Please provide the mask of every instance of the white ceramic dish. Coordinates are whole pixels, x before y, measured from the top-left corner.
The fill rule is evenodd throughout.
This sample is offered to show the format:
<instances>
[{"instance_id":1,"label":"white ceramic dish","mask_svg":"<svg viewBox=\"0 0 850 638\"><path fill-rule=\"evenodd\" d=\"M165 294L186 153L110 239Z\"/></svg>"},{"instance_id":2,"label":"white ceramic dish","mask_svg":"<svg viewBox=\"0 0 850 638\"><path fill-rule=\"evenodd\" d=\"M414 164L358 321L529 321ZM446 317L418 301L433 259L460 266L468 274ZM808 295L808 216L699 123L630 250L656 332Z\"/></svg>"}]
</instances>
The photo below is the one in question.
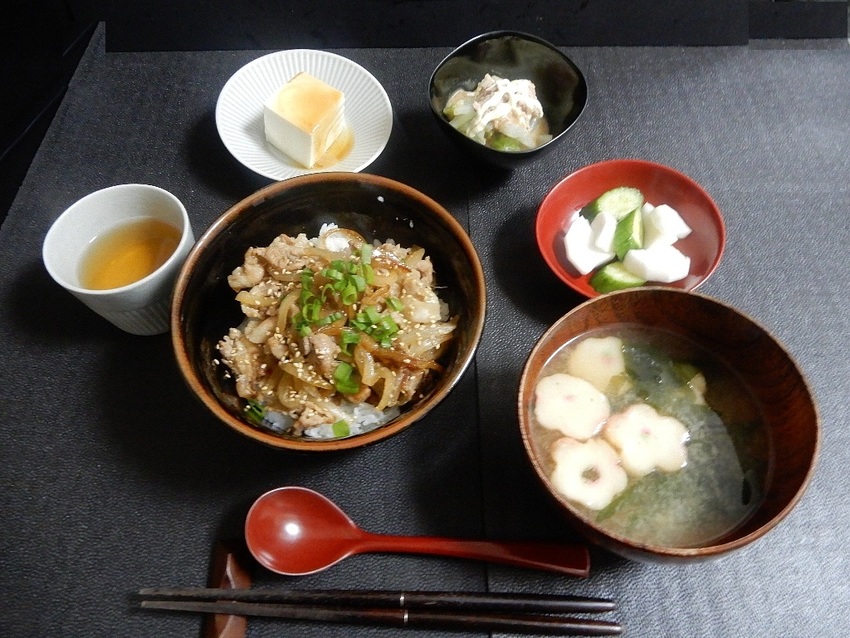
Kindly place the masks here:
<instances>
[{"instance_id":1,"label":"white ceramic dish","mask_svg":"<svg viewBox=\"0 0 850 638\"><path fill-rule=\"evenodd\" d=\"M237 160L250 169L270 179L281 180L300 175L324 171L359 172L372 163L384 149L389 139L392 127L392 108L385 90L372 74L351 60L325 51L305 49L293 49L268 54L249 63L236 72L223 87L216 106L216 123L219 134L225 146ZM321 169L307 169L268 144L265 139L263 123L263 104L267 98L300 71L307 72L345 93L346 121L354 136L352 149L341 161Z\"/></svg>"}]
</instances>

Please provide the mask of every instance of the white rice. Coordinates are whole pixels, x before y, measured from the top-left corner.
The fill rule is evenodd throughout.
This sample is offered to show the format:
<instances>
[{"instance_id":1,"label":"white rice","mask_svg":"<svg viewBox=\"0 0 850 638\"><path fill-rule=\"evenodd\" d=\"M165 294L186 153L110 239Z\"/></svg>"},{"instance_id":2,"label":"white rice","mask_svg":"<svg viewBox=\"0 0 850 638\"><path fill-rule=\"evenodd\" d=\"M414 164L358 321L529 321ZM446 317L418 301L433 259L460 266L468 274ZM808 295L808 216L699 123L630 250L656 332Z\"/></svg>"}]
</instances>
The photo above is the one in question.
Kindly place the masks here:
<instances>
[{"instance_id":1,"label":"white rice","mask_svg":"<svg viewBox=\"0 0 850 638\"><path fill-rule=\"evenodd\" d=\"M396 407L390 408L380 412L372 405L365 403L355 405L346 403L337 407L346 414L344 419L348 422L350 431L349 436L362 434L371 431L397 417L401 411ZM303 436L310 438L325 439L337 438L333 431L332 424L323 424L303 430Z\"/></svg>"},{"instance_id":2,"label":"white rice","mask_svg":"<svg viewBox=\"0 0 850 638\"><path fill-rule=\"evenodd\" d=\"M343 403L335 408L340 412L340 419L346 421L349 425L349 437L365 433L375 429L398 417L401 412L397 406L380 411L368 403L356 404ZM264 415L262 426L267 429L279 434L287 433L293 427L294 419L286 414L269 410ZM306 428L301 435L306 438L317 439L328 439L341 438L334 433L332 424L328 423Z\"/></svg>"}]
</instances>

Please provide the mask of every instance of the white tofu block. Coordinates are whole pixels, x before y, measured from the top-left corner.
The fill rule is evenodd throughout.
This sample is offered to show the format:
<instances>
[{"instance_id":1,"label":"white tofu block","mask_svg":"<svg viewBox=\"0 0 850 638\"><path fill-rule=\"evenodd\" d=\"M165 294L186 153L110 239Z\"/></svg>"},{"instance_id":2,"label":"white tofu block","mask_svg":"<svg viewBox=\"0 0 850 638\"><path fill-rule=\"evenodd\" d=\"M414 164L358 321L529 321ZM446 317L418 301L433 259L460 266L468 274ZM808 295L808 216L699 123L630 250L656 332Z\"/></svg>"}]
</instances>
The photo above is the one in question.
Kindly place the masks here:
<instances>
[{"instance_id":1,"label":"white tofu block","mask_svg":"<svg viewBox=\"0 0 850 638\"><path fill-rule=\"evenodd\" d=\"M264 123L265 135L268 142L305 167L310 168L324 155L344 130L344 93L305 72L296 75L267 100L264 106Z\"/></svg>"},{"instance_id":2,"label":"white tofu block","mask_svg":"<svg viewBox=\"0 0 850 638\"><path fill-rule=\"evenodd\" d=\"M565 233L564 242L566 255L571 264L583 275L588 273L598 266L614 258L614 252L601 251L594 247L592 241L592 231L590 223L585 217L578 215Z\"/></svg>"},{"instance_id":3,"label":"white tofu block","mask_svg":"<svg viewBox=\"0 0 850 638\"><path fill-rule=\"evenodd\" d=\"M637 276L648 281L663 283L670 283L681 280L688 275L690 267L690 259L675 247L667 245L659 245L649 249L634 249L627 252L623 260L624 267Z\"/></svg>"},{"instance_id":4,"label":"white tofu block","mask_svg":"<svg viewBox=\"0 0 850 638\"><path fill-rule=\"evenodd\" d=\"M592 245L598 250L608 253L614 253L613 243L615 230L617 225L617 219L609 213L601 212L595 216L591 223L592 237Z\"/></svg>"},{"instance_id":5,"label":"white tofu block","mask_svg":"<svg viewBox=\"0 0 850 638\"><path fill-rule=\"evenodd\" d=\"M682 239L690 234L691 229L684 221L676 210L666 204L662 204L655 207L644 216L644 220L645 228L650 227L657 236L674 236L678 239Z\"/></svg>"}]
</instances>

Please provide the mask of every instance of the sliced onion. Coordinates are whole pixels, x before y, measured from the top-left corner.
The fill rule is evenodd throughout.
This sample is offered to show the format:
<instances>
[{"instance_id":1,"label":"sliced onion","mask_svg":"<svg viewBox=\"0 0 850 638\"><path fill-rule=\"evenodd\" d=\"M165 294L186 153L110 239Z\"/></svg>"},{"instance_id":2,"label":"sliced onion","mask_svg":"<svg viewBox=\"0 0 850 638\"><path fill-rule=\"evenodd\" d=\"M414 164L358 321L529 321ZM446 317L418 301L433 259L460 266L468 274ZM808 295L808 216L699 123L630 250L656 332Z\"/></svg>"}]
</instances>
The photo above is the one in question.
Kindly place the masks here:
<instances>
[{"instance_id":1,"label":"sliced onion","mask_svg":"<svg viewBox=\"0 0 850 638\"><path fill-rule=\"evenodd\" d=\"M399 381L396 374L392 371L384 367L380 367L377 375L383 379L383 387L380 400L376 407L377 410L382 410L396 405L398 400L399 388Z\"/></svg>"},{"instance_id":2,"label":"sliced onion","mask_svg":"<svg viewBox=\"0 0 850 638\"><path fill-rule=\"evenodd\" d=\"M376 372L374 358L365 348L358 344L354 349L354 360L361 377L361 382L365 385L372 387L379 378Z\"/></svg>"},{"instance_id":3,"label":"sliced onion","mask_svg":"<svg viewBox=\"0 0 850 638\"><path fill-rule=\"evenodd\" d=\"M320 235L318 239L319 246L336 253L349 251L352 247L357 248L363 244L365 240L362 236L353 230L342 228L330 228Z\"/></svg>"}]
</instances>

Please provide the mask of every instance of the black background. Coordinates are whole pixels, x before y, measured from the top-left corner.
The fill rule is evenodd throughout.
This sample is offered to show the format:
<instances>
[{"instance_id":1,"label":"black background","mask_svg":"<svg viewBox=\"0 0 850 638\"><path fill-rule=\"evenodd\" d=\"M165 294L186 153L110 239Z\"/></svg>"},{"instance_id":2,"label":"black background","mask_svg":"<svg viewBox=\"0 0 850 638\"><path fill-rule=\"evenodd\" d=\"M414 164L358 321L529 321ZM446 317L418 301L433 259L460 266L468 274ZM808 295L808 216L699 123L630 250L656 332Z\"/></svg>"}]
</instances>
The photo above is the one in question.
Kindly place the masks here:
<instances>
[{"instance_id":1,"label":"black background","mask_svg":"<svg viewBox=\"0 0 850 638\"><path fill-rule=\"evenodd\" d=\"M562 46L673 45L746 45L751 38L842 38L847 36L847 2L782 2L731 0L667 0L660 2L635 2L631 0L529 0L522 2L502 0L324 0L306 2L263 0L153 0L146 2L91 0L14 0L0 11L2 54L0 104L0 220L4 218L96 23L107 23L107 50L118 51L371 47L454 46L479 33L493 29L508 28L533 32Z\"/></svg>"}]
</instances>

